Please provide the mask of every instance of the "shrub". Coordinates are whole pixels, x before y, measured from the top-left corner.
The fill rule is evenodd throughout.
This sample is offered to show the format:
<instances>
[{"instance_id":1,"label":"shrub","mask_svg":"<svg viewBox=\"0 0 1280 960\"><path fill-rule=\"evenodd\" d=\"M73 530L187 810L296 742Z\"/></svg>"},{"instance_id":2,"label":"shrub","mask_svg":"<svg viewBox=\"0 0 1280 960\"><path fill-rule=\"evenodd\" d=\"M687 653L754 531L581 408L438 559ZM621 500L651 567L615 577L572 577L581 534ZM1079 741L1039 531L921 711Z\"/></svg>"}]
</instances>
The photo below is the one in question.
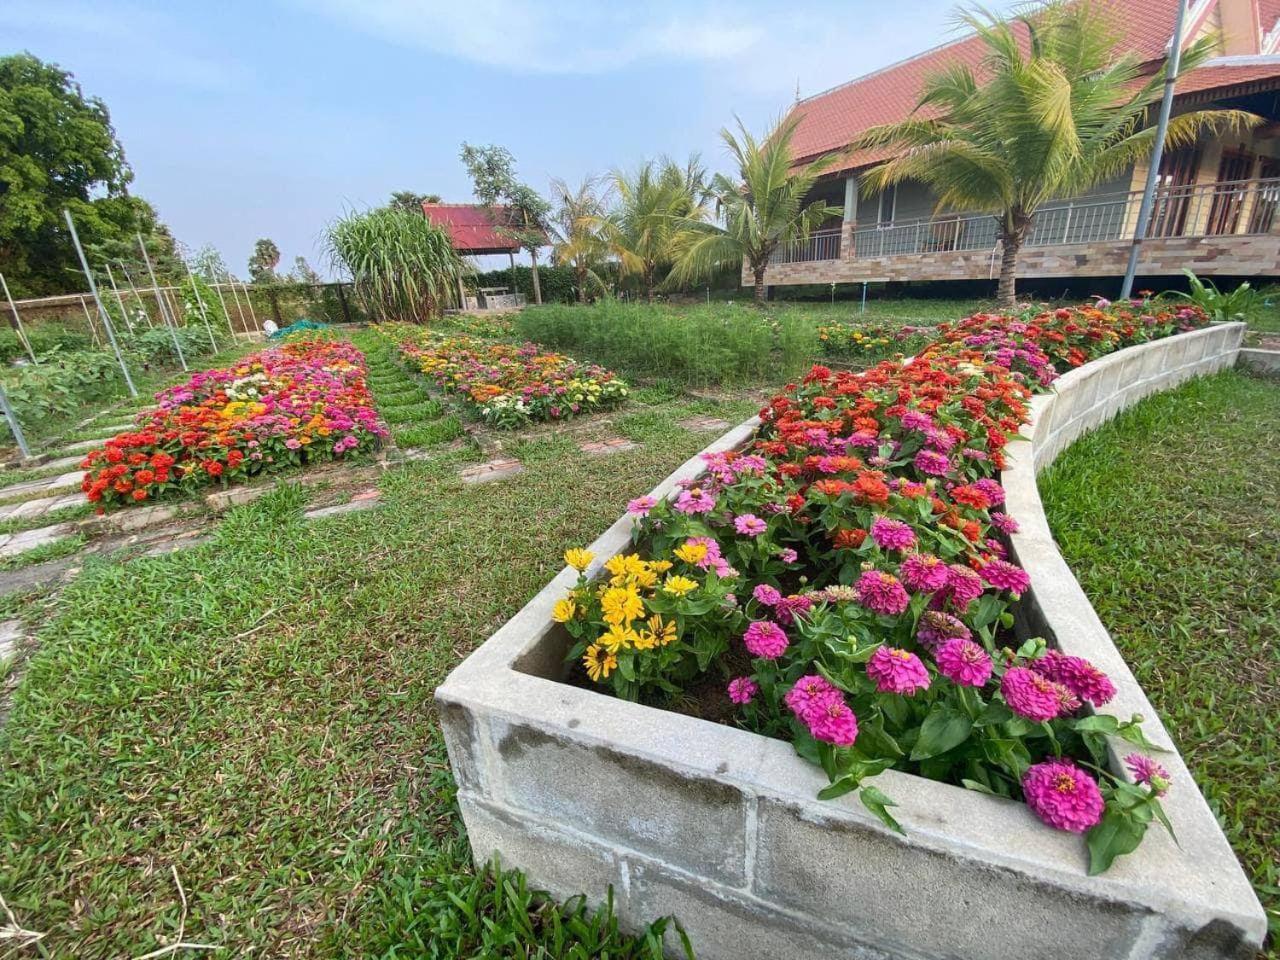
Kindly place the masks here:
<instances>
[{"instance_id":1,"label":"shrub","mask_svg":"<svg viewBox=\"0 0 1280 960\"><path fill-rule=\"evenodd\" d=\"M858 374L817 367L765 407L758 437L746 451L707 455L707 471L660 504L647 497L632 501L641 551L607 560L600 584L586 578L591 555L570 549L565 561L580 571L579 581L553 613L575 640L569 655L593 681L628 699L677 698L714 668L721 672L742 726L793 741L799 754L821 765L831 781L823 799L859 790L864 804L895 830L890 799L865 781L889 767L1028 803L1046 824L1090 836L1091 869L1096 873L1136 846L1152 817L1164 817L1157 798L1169 784L1157 763L1135 754L1136 783L1087 772L1107 768L1106 734L1147 745L1137 721L1086 713L1115 695L1111 681L1091 664L1031 639L1011 650L1012 604L1029 585L1026 573L1008 560L1002 535L1017 530L997 480L1006 445L1029 416L1029 399L1065 370L1111 350L1206 322L1195 307L1159 310L1061 309L1027 317L980 315L940 328L938 338L909 365L888 361Z\"/></svg>"},{"instance_id":2,"label":"shrub","mask_svg":"<svg viewBox=\"0 0 1280 960\"><path fill-rule=\"evenodd\" d=\"M60 350L66 352L92 349L92 338L85 332L59 324L50 323L23 327L24 331L34 351L38 356L53 350ZM26 350L18 336L17 331L9 325L0 330L0 362L7 363L20 358L27 358Z\"/></svg>"},{"instance_id":3,"label":"shrub","mask_svg":"<svg viewBox=\"0 0 1280 960\"><path fill-rule=\"evenodd\" d=\"M692 386L755 382L797 373L819 353L817 335L812 322L790 311L781 313L744 306L658 307L608 301L592 306L547 306L523 310L516 319L516 332L523 337L570 351L621 370L631 377L665 377Z\"/></svg>"}]
</instances>

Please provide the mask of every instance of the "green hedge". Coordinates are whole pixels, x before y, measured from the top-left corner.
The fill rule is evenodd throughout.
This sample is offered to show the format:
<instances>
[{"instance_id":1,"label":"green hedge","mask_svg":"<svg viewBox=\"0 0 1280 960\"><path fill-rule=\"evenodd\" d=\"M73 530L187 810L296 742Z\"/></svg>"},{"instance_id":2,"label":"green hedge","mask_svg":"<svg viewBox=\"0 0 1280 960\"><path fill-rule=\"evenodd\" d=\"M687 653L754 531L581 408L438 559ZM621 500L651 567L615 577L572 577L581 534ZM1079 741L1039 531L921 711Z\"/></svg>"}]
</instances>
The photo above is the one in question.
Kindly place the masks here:
<instances>
[{"instance_id":1,"label":"green hedge","mask_svg":"<svg viewBox=\"0 0 1280 960\"><path fill-rule=\"evenodd\" d=\"M818 354L817 330L811 321L794 312L776 313L745 305L652 306L606 301L590 306L550 305L526 308L516 319L516 334L621 371L624 376L671 379L692 386L779 380L803 370Z\"/></svg>"}]
</instances>

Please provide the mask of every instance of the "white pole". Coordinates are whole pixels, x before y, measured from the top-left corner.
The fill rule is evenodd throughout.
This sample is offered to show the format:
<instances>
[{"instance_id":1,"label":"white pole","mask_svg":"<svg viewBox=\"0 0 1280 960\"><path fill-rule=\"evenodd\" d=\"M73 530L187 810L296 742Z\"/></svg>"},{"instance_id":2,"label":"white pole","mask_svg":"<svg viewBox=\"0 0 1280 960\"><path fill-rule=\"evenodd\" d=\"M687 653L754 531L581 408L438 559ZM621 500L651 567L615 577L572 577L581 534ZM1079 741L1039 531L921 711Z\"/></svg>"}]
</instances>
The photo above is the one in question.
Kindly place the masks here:
<instances>
[{"instance_id":1,"label":"white pole","mask_svg":"<svg viewBox=\"0 0 1280 960\"><path fill-rule=\"evenodd\" d=\"M150 312L146 309L145 304L134 283L129 272L126 264L122 261L117 261L123 271L132 293L144 315L149 329L154 329L154 325L150 316Z\"/></svg>"},{"instance_id":2,"label":"white pole","mask_svg":"<svg viewBox=\"0 0 1280 960\"><path fill-rule=\"evenodd\" d=\"M112 347L125 379L131 397L137 397L138 393L117 342L109 316L99 295L96 284L81 245L69 210L64 209L64 216L72 237L73 242L94 299Z\"/></svg>"},{"instance_id":3,"label":"white pole","mask_svg":"<svg viewBox=\"0 0 1280 960\"><path fill-rule=\"evenodd\" d=\"M242 281L241 286L244 292L245 300L249 307L251 316L252 316L255 327L259 333L262 328L256 315L256 311L253 306L249 289Z\"/></svg>"},{"instance_id":4,"label":"white pole","mask_svg":"<svg viewBox=\"0 0 1280 960\"><path fill-rule=\"evenodd\" d=\"M248 320L242 307L235 283L233 278L229 283L242 325L243 331L247 337L250 335Z\"/></svg>"},{"instance_id":5,"label":"white pole","mask_svg":"<svg viewBox=\"0 0 1280 960\"><path fill-rule=\"evenodd\" d=\"M101 347L101 339L98 333L85 299L81 294L79 301L87 321L95 347Z\"/></svg>"},{"instance_id":6,"label":"white pole","mask_svg":"<svg viewBox=\"0 0 1280 960\"><path fill-rule=\"evenodd\" d=\"M0 284L3 288L4 293L11 309L19 338L33 363L39 363L23 328L18 310L2 273L0 273Z\"/></svg>"},{"instance_id":7,"label":"white pole","mask_svg":"<svg viewBox=\"0 0 1280 960\"><path fill-rule=\"evenodd\" d=\"M2 384L0 384L0 408L8 421L16 442L25 461L31 459L31 453L16 414L12 407Z\"/></svg>"},{"instance_id":8,"label":"white pole","mask_svg":"<svg viewBox=\"0 0 1280 960\"><path fill-rule=\"evenodd\" d=\"M218 348L217 342L207 316L207 311L202 296L199 291L194 275L191 271L189 266L184 259L183 264L192 285L193 291L196 298L199 309L211 343L211 348L212 352L216 353Z\"/></svg>"},{"instance_id":9,"label":"white pole","mask_svg":"<svg viewBox=\"0 0 1280 960\"><path fill-rule=\"evenodd\" d=\"M163 301L159 287L141 233L136 234L146 267L152 283L152 288L162 318L169 329L173 345L184 372L189 370L176 333L176 325L167 314L167 307Z\"/></svg>"},{"instance_id":10,"label":"white pole","mask_svg":"<svg viewBox=\"0 0 1280 960\"><path fill-rule=\"evenodd\" d=\"M124 320L128 328L131 335L134 333L134 326L125 306L108 261L105 266L109 281L111 285Z\"/></svg>"},{"instance_id":11,"label":"white pole","mask_svg":"<svg viewBox=\"0 0 1280 960\"><path fill-rule=\"evenodd\" d=\"M212 287L218 295L219 301L223 312L224 318L228 324L228 331L234 339L234 332L225 299L220 288L219 284L215 282L211 282Z\"/></svg>"}]
</instances>

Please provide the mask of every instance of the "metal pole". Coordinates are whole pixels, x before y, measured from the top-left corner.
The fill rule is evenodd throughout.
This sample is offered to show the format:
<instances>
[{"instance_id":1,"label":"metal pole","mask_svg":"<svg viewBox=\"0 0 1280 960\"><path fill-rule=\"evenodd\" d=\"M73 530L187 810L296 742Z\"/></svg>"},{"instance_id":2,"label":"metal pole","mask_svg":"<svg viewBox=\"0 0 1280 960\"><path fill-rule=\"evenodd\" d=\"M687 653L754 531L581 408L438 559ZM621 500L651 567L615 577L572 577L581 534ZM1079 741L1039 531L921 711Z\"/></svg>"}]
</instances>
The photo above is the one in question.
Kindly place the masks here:
<instances>
[{"instance_id":1,"label":"metal pole","mask_svg":"<svg viewBox=\"0 0 1280 960\"><path fill-rule=\"evenodd\" d=\"M15 325L19 338L33 363L39 363L23 328L18 310L2 273L0 273L0 283L13 314Z\"/></svg>"},{"instance_id":2,"label":"metal pole","mask_svg":"<svg viewBox=\"0 0 1280 960\"><path fill-rule=\"evenodd\" d=\"M866 306L868 284L865 280L862 285L862 291L860 313L865 314Z\"/></svg>"},{"instance_id":3,"label":"metal pole","mask_svg":"<svg viewBox=\"0 0 1280 960\"><path fill-rule=\"evenodd\" d=\"M96 326L93 321L92 316L88 309L86 300L82 294L78 299L81 304L93 341L95 347L101 347L101 340L97 332Z\"/></svg>"},{"instance_id":4,"label":"metal pole","mask_svg":"<svg viewBox=\"0 0 1280 960\"><path fill-rule=\"evenodd\" d=\"M1163 94L1153 149L1135 231L1120 295L1121 300L1130 299L1135 278L1141 245L1148 228L1159 172L1180 62L1183 27L1187 0L1177 0L1177 10L1166 70Z\"/></svg>"},{"instance_id":5,"label":"metal pole","mask_svg":"<svg viewBox=\"0 0 1280 960\"><path fill-rule=\"evenodd\" d=\"M64 216L89 286L102 320L113 350L123 374L131 397L137 397L138 393L130 374L116 339L111 321L99 294L85 255L82 248L69 210L64 209Z\"/></svg>"},{"instance_id":6,"label":"metal pole","mask_svg":"<svg viewBox=\"0 0 1280 960\"><path fill-rule=\"evenodd\" d=\"M228 281L233 295L233 299L237 307L238 314L241 320L243 331L247 337L250 334L248 320L244 312L234 280Z\"/></svg>"},{"instance_id":7,"label":"metal pole","mask_svg":"<svg viewBox=\"0 0 1280 960\"><path fill-rule=\"evenodd\" d=\"M105 264L107 274L119 307L122 313L122 317L128 328L131 335L134 333L134 326L125 306L112 272L109 263Z\"/></svg>"},{"instance_id":8,"label":"metal pole","mask_svg":"<svg viewBox=\"0 0 1280 960\"><path fill-rule=\"evenodd\" d=\"M184 372L190 371L184 356L176 332L176 326L167 315L167 308L162 299L159 287L141 233L136 234L146 267L152 283L152 288L162 317L170 331L172 342Z\"/></svg>"},{"instance_id":9,"label":"metal pole","mask_svg":"<svg viewBox=\"0 0 1280 960\"><path fill-rule=\"evenodd\" d=\"M31 454L17 417L12 407L2 384L0 384L0 408L8 422L15 439L24 459L31 459Z\"/></svg>"},{"instance_id":10,"label":"metal pole","mask_svg":"<svg viewBox=\"0 0 1280 960\"><path fill-rule=\"evenodd\" d=\"M183 264L193 289L201 315L211 343L211 348L212 352L216 353L218 348L217 342L207 316L207 311L202 296L199 291L195 278L184 259Z\"/></svg>"},{"instance_id":11,"label":"metal pole","mask_svg":"<svg viewBox=\"0 0 1280 960\"><path fill-rule=\"evenodd\" d=\"M142 310L149 329L154 329L154 325L150 317L150 313L146 308L144 302L135 285L128 270L127 265L122 261L117 261L123 271L132 293Z\"/></svg>"},{"instance_id":12,"label":"metal pole","mask_svg":"<svg viewBox=\"0 0 1280 960\"><path fill-rule=\"evenodd\" d=\"M241 286L244 292L245 300L249 308L256 330L260 332L262 327L256 315L256 311L253 306L248 286L241 282Z\"/></svg>"},{"instance_id":13,"label":"metal pole","mask_svg":"<svg viewBox=\"0 0 1280 960\"><path fill-rule=\"evenodd\" d=\"M220 288L219 284L211 281L211 285L218 297L224 317L228 325L229 334L234 338L234 329L232 325L225 299Z\"/></svg>"}]
</instances>

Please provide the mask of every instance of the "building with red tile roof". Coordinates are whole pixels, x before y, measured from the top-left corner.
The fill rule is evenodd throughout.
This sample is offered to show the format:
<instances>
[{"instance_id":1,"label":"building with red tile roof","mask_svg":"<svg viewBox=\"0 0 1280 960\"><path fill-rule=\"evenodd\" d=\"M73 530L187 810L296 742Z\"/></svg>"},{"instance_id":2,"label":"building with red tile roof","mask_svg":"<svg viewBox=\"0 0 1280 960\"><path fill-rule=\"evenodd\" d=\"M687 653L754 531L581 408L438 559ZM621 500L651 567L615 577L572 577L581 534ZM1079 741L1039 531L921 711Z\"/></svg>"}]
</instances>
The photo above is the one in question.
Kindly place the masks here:
<instances>
[{"instance_id":1,"label":"building with red tile roof","mask_svg":"<svg viewBox=\"0 0 1280 960\"><path fill-rule=\"evenodd\" d=\"M958 61L979 72L985 46L977 36L969 35L796 102L788 115L798 121L792 144L797 165L837 152L840 160L815 188L814 196L844 209L844 217L793 250L779 252L766 280L772 285L919 279L980 280L993 275L999 247L986 215L940 210L924 184L902 184L882 195L860 196L859 175L893 155L889 149L852 147L869 128L901 120L915 112L925 78ZM1246 276L1280 274L1280 216L1280 144L1280 0L1190 0L1181 40L1184 46L1208 34L1219 38L1221 53L1177 80L1175 110L1220 105L1248 110L1272 121L1249 133L1165 154L1160 185L1166 192L1152 227L1165 233L1153 249L1168 247L1180 250L1150 264L1155 276L1177 275L1185 265L1200 272ZM1042 209L1033 238L1034 251L1024 258L1028 276L1106 276L1113 272L1114 251L1131 237L1146 169L1139 167L1081 197ZM1167 55L1175 22L1177 0L1091 0L1111 16L1119 37L1118 52L1136 54L1146 74L1157 71Z\"/></svg>"},{"instance_id":2,"label":"building with red tile roof","mask_svg":"<svg viewBox=\"0 0 1280 960\"><path fill-rule=\"evenodd\" d=\"M463 255L509 254L513 255L520 250L520 243L503 232L501 226L511 218L507 207L492 207L476 204L452 204L423 202L423 213L432 223L448 231L454 250Z\"/></svg>"}]
</instances>

